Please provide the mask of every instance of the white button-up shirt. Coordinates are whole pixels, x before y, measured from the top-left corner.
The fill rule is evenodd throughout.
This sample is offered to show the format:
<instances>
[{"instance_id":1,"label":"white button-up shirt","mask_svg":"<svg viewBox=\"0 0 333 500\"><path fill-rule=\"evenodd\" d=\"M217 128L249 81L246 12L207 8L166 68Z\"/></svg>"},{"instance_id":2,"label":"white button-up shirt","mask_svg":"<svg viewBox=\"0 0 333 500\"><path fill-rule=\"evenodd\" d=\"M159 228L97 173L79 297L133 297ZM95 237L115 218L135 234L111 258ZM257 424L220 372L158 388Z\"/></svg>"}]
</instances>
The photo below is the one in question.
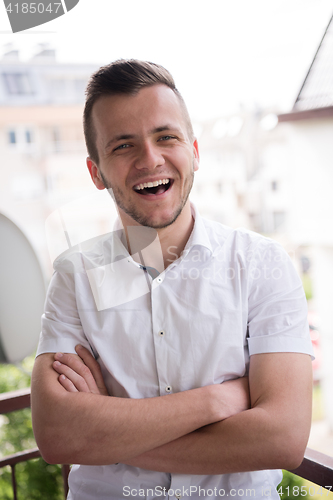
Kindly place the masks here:
<instances>
[{"instance_id":1,"label":"white button-up shirt","mask_svg":"<svg viewBox=\"0 0 333 500\"><path fill-rule=\"evenodd\" d=\"M75 352L74 347L79 343L91 349L100 364L108 391L112 396L130 398L147 398L179 392L244 376L247 372L250 354L273 352L300 352L312 355L312 347L309 335L306 301L300 280L287 253L275 241L246 230L235 230L215 222L204 220L194 209L195 224L182 256L156 277L129 255L116 232L93 240L62 255L55 263L55 270L48 293L37 355L47 352ZM189 497L204 499L231 496L237 499L247 496L262 498L279 498L275 488L281 478L281 471L260 471L208 476L172 474L145 470L119 463L105 466L73 466L70 476L70 500L103 500L139 497L148 499Z\"/></svg>"}]
</instances>

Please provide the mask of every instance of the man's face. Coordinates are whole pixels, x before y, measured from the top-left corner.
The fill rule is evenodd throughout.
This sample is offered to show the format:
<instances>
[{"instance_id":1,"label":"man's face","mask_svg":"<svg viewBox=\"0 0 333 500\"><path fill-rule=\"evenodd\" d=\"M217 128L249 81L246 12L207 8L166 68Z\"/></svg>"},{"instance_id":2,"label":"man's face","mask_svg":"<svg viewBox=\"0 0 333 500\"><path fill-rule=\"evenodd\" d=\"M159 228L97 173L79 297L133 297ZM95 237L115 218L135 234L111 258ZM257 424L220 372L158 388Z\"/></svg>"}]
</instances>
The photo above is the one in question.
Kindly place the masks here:
<instances>
[{"instance_id":1,"label":"man's face","mask_svg":"<svg viewBox=\"0 0 333 500\"><path fill-rule=\"evenodd\" d=\"M189 203L188 198L193 182L194 171L198 169L198 155L197 142L189 139L181 104L173 91L164 85L156 85L142 89L134 96L128 95L102 96L94 105L92 116L96 134L96 142L99 158L98 166L88 157L87 164L93 181L99 189L112 188L121 215L127 224L139 224L155 228L165 227L173 223L181 213L185 205Z\"/></svg>"}]
</instances>

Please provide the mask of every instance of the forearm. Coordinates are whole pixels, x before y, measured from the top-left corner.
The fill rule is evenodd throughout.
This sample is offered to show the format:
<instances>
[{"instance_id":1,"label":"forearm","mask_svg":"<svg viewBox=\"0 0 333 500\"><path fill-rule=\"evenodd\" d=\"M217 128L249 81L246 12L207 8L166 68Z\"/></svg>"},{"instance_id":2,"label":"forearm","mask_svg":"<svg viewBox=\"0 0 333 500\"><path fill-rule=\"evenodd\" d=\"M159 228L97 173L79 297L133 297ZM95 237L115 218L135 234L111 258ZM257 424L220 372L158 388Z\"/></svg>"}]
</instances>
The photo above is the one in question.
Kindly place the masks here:
<instances>
[{"instance_id":1,"label":"forearm","mask_svg":"<svg viewBox=\"0 0 333 500\"><path fill-rule=\"evenodd\" d=\"M210 386L160 397L141 399L125 399L80 392L72 393L68 392L57 382L57 374L52 370L45 370L45 363L52 365L52 355L41 360L37 358L32 381L32 405L34 429L37 442L45 459L50 462L61 463L77 463L91 465L103 465L124 461L175 440L201 427L230 416L230 409L219 400L221 386Z\"/></svg>"},{"instance_id":2,"label":"forearm","mask_svg":"<svg viewBox=\"0 0 333 500\"><path fill-rule=\"evenodd\" d=\"M202 396L195 391L177 395L137 400L108 397L82 393L74 394L65 394L53 403L49 400L47 413L34 411L35 430L37 442L49 462L63 462L96 465L103 465L121 461L162 445L192 431L213 419L198 402ZM177 418L177 425L170 424ZM33 399L32 408L36 406Z\"/></svg>"},{"instance_id":3,"label":"forearm","mask_svg":"<svg viewBox=\"0 0 333 500\"><path fill-rule=\"evenodd\" d=\"M274 353L254 356L250 365L250 384L252 408L237 414L223 421L206 426L163 446L135 458L127 463L142 468L167 472L190 474L211 474L234 473L252 470L283 468L295 468L301 463L306 446L310 429L311 419L312 376L310 356L290 353Z\"/></svg>"},{"instance_id":4,"label":"forearm","mask_svg":"<svg viewBox=\"0 0 333 500\"><path fill-rule=\"evenodd\" d=\"M223 421L206 426L163 446L155 449L124 463L145 469L172 473L208 475L243 472L253 470L284 468L296 468L302 459L308 436L306 432L301 433L289 432L289 423L284 426L276 423L269 413L259 408L255 408L238 414Z\"/></svg>"}]
</instances>

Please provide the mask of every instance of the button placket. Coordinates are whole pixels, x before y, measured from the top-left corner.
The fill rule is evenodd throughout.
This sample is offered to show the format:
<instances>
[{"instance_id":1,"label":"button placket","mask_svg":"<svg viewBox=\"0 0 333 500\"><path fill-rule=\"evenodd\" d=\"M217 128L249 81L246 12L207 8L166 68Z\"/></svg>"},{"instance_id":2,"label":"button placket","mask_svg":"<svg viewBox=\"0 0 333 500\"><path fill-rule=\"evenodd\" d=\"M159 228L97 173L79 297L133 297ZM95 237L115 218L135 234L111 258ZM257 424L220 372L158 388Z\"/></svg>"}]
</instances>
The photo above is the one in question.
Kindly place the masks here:
<instances>
[{"instance_id":1,"label":"button placket","mask_svg":"<svg viewBox=\"0 0 333 500\"><path fill-rule=\"evenodd\" d=\"M155 355L159 393L160 396L169 394L165 387L169 387L171 392L171 386L169 386L169 382L171 381L167 372L166 361L166 354L168 347L166 343L168 338L166 332L163 328L165 326L165 314L164 309L162 306L163 302L161 296L162 289L157 282L157 278L152 281L151 298L152 324L152 333Z\"/></svg>"},{"instance_id":2,"label":"button placket","mask_svg":"<svg viewBox=\"0 0 333 500\"><path fill-rule=\"evenodd\" d=\"M177 498L177 499L186 498L190 496L189 494L190 490L190 486L192 482L191 478L192 476L180 474L172 474L171 477L170 489L171 489L173 493L172 497L170 495L169 498Z\"/></svg>"}]
</instances>

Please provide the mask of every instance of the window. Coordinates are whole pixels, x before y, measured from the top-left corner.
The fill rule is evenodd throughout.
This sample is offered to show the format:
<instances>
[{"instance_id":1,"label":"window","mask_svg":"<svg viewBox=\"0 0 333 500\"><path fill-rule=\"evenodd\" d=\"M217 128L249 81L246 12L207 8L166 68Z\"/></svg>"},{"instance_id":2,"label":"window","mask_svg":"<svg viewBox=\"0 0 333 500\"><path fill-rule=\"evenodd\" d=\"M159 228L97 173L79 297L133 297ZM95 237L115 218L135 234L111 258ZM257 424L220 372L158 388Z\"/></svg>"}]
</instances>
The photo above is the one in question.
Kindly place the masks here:
<instances>
[{"instance_id":1,"label":"window","mask_svg":"<svg viewBox=\"0 0 333 500\"><path fill-rule=\"evenodd\" d=\"M8 143L11 144L15 144L17 143L16 132L14 130L10 130L8 133Z\"/></svg>"},{"instance_id":2,"label":"window","mask_svg":"<svg viewBox=\"0 0 333 500\"><path fill-rule=\"evenodd\" d=\"M12 125L12 127L7 130L7 143L12 147L20 151L32 151L33 144L34 140L34 133L33 129L28 125L23 125L17 124L19 125Z\"/></svg>"},{"instance_id":3,"label":"window","mask_svg":"<svg viewBox=\"0 0 333 500\"><path fill-rule=\"evenodd\" d=\"M27 144L31 144L32 142L32 135L31 131L27 129L25 132L25 136L26 142Z\"/></svg>"},{"instance_id":4,"label":"window","mask_svg":"<svg viewBox=\"0 0 333 500\"><path fill-rule=\"evenodd\" d=\"M54 151L55 153L59 153L61 150L61 136L60 131L58 127L54 127L52 130L52 137L54 145Z\"/></svg>"},{"instance_id":5,"label":"window","mask_svg":"<svg viewBox=\"0 0 333 500\"><path fill-rule=\"evenodd\" d=\"M3 77L5 84L6 89L8 94L13 95L26 95L33 94L33 92L30 80L28 74L24 73L3 73Z\"/></svg>"}]
</instances>

